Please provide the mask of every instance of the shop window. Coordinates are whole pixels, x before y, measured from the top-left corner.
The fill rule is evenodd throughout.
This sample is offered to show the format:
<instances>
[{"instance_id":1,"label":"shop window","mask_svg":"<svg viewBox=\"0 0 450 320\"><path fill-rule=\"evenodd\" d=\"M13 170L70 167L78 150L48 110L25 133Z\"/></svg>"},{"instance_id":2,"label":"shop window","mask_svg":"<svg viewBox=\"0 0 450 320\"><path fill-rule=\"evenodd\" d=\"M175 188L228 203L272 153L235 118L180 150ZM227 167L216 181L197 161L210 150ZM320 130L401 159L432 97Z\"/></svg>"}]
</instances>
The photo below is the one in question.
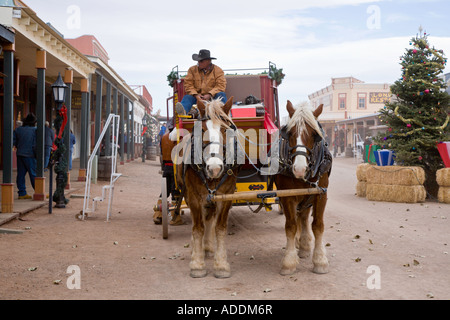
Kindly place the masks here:
<instances>
[{"instance_id":1,"label":"shop window","mask_svg":"<svg viewBox=\"0 0 450 320\"><path fill-rule=\"evenodd\" d=\"M346 108L347 95L345 94L339 94L339 109L341 110L345 110Z\"/></svg>"},{"instance_id":2,"label":"shop window","mask_svg":"<svg viewBox=\"0 0 450 320\"><path fill-rule=\"evenodd\" d=\"M365 94L358 94L358 109L366 109L367 107L367 94L363 93Z\"/></svg>"}]
</instances>

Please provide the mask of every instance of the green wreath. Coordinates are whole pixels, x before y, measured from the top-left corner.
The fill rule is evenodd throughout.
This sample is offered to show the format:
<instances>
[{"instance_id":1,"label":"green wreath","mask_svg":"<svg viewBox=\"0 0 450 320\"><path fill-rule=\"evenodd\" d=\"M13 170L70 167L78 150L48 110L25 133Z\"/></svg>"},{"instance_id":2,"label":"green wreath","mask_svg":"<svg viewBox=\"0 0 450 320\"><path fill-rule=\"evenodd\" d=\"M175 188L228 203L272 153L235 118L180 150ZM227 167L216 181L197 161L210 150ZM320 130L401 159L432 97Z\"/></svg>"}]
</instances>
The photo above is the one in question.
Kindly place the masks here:
<instances>
[{"instance_id":1,"label":"green wreath","mask_svg":"<svg viewBox=\"0 0 450 320\"><path fill-rule=\"evenodd\" d=\"M283 69L278 69L274 66L270 66L269 74L269 78L276 81L278 87L281 84L285 77L285 74L283 73Z\"/></svg>"},{"instance_id":2,"label":"green wreath","mask_svg":"<svg viewBox=\"0 0 450 320\"><path fill-rule=\"evenodd\" d=\"M174 71L172 71L167 77L167 81L169 82L169 86L173 88L174 86L174 81L177 81L178 79L178 73Z\"/></svg>"}]
</instances>

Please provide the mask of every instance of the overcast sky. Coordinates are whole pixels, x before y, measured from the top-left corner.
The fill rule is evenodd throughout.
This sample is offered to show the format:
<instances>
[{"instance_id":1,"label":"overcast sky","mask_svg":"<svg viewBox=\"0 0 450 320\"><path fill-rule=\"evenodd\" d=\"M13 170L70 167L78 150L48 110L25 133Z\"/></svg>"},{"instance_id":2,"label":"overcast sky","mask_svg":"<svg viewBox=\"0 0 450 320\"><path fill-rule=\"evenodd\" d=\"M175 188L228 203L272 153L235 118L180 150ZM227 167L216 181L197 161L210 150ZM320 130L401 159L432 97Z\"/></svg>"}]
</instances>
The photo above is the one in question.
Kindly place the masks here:
<instances>
[{"instance_id":1,"label":"overcast sky","mask_svg":"<svg viewBox=\"0 0 450 320\"><path fill-rule=\"evenodd\" d=\"M401 75L400 58L405 52L411 38L417 34L420 24L430 36L430 44L450 55L450 1L444 0L314 0L246 0L208 1L188 0L152 1L136 0L132 1L114 0L93 1L81 0L24 0L41 19L52 24L67 38L74 38L86 34L94 35L101 43L109 54L111 67L116 70L129 85L146 85L154 99L154 110L162 109L165 115L166 100L171 93L166 77L176 65L181 70L186 70L193 65L192 54L207 48L218 59L215 63L224 69L269 67L269 60L284 70L286 77L279 89L279 96L282 112L288 99L297 104L308 99L308 95L329 85L333 77L353 76L368 83L394 83Z\"/></svg>"}]
</instances>

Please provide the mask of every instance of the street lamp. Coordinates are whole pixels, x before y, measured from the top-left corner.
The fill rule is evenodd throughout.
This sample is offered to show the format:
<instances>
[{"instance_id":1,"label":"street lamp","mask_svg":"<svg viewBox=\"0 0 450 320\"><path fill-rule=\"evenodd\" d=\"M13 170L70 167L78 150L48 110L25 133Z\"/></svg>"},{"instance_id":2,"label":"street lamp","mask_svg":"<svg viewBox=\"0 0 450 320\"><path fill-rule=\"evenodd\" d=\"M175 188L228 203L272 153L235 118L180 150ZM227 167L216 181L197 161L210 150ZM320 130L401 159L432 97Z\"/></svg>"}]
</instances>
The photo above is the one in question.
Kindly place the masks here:
<instances>
[{"instance_id":1,"label":"street lamp","mask_svg":"<svg viewBox=\"0 0 450 320\"><path fill-rule=\"evenodd\" d=\"M65 100L66 90L69 87L63 82L60 72L56 81L52 86L53 91L54 99L58 106L59 110L62 104Z\"/></svg>"},{"instance_id":2,"label":"street lamp","mask_svg":"<svg viewBox=\"0 0 450 320\"><path fill-rule=\"evenodd\" d=\"M63 114L63 104L65 100L67 86L62 79L61 74L59 74L57 80L52 86L54 99L57 106L57 114L54 125L57 135L55 142L57 149L52 156L52 165L56 163L55 172L57 174L56 181L56 190L53 197L50 201L54 200L56 203L55 208L65 208L68 202L65 198L64 192L67 184L67 162L64 158L64 156L66 149L64 142L64 136L60 134L64 126L65 126Z\"/></svg>"}]
</instances>

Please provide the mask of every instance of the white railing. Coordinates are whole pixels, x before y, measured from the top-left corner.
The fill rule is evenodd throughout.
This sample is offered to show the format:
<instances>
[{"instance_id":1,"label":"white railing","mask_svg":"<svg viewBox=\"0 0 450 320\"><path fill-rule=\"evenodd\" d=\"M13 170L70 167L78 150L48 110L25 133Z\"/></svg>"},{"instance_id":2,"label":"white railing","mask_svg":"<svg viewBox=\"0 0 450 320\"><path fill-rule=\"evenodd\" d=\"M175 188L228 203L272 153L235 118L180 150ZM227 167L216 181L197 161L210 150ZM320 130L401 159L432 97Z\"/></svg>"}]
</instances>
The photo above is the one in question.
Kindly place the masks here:
<instances>
[{"instance_id":1,"label":"white railing","mask_svg":"<svg viewBox=\"0 0 450 320\"><path fill-rule=\"evenodd\" d=\"M121 176L121 174L116 173L117 165L117 157L119 145L118 143L120 116L111 113L106 122L102 132L92 153L88 162L87 168L84 200L82 220L85 220L86 215L89 213L93 213L96 211L98 202L103 202L106 198L106 191L109 190L107 218L107 221L109 221L112 204L115 183ZM110 126L112 127L111 144L112 145L111 152L111 173L110 184L102 188L102 197L96 197L92 199L92 206L90 206L91 181L92 179L92 165L95 160L103 139L105 137L106 133Z\"/></svg>"}]
</instances>

